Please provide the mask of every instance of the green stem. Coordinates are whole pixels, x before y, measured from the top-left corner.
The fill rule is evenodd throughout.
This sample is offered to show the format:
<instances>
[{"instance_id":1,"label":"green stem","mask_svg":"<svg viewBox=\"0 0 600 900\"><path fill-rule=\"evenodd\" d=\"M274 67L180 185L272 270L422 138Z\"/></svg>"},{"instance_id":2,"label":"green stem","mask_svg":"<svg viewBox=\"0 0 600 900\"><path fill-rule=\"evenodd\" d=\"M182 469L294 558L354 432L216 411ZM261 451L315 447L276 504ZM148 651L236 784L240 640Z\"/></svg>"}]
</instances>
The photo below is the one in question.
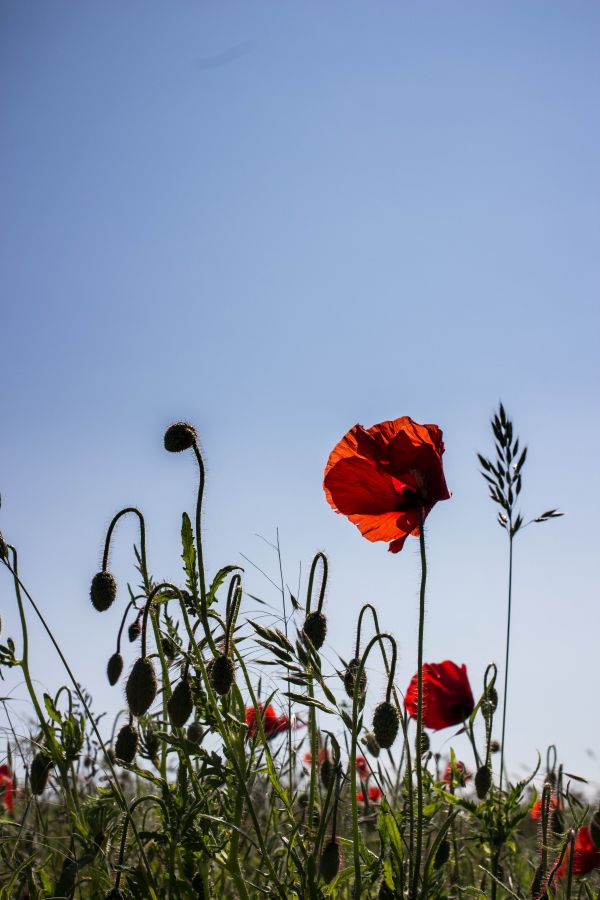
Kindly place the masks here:
<instances>
[{"instance_id":1,"label":"green stem","mask_svg":"<svg viewBox=\"0 0 600 900\"><path fill-rule=\"evenodd\" d=\"M199 468L199 483L195 515L195 520L197 555L197 562L199 575L200 595L200 616L205 635L214 656L219 655L212 634L208 620L207 596L203 558L201 517L205 479L205 469L203 459L196 441L194 441L193 448Z\"/></svg>"},{"instance_id":2,"label":"green stem","mask_svg":"<svg viewBox=\"0 0 600 900\"><path fill-rule=\"evenodd\" d=\"M509 536L509 567L508 590L508 600L505 665L503 705L501 745L500 776L500 790L502 790L504 771L505 735L507 702L508 680L510 645L511 621L512 593L513 550L513 536ZM512 528L512 523L509 521L509 528Z\"/></svg>"},{"instance_id":3,"label":"green stem","mask_svg":"<svg viewBox=\"0 0 600 900\"><path fill-rule=\"evenodd\" d=\"M423 781L421 748L423 728L423 649L425 606L425 593L427 573L423 509L419 507L419 534L421 565L421 579L419 609L418 644L418 693L416 750L415 755L417 782L417 819L415 857L413 875L412 894L413 900L417 900L422 850L423 828Z\"/></svg>"}]
</instances>

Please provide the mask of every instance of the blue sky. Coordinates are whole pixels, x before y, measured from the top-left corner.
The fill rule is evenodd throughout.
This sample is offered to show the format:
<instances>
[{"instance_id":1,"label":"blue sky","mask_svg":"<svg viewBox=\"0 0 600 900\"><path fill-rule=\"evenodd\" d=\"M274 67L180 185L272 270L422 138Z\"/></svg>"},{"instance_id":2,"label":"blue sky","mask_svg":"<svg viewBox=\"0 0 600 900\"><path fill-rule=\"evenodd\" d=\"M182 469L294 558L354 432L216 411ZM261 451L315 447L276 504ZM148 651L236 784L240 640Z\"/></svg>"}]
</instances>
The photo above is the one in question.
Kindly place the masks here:
<instances>
[{"instance_id":1,"label":"blue sky","mask_svg":"<svg viewBox=\"0 0 600 900\"><path fill-rule=\"evenodd\" d=\"M589 2L378 2L154 2L36 3L20 0L0 7L1 353L0 529L20 548L22 571L99 710L118 706L103 677L120 613L100 617L89 607L88 592L110 516L122 506L137 503L147 514L151 565L157 578L177 575L180 511L193 508L196 477L191 459L169 457L162 448L162 430L176 418L195 422L207 457L206 550L209 571L247 556L275 577L277 561L257 533L272 539L278 526L290 585L318 548L330 554L330 657L348 652L360 603L373 601L400 644L399 685L404 688L415 668L419 565L416 541L396 557L367 542L325 503L321 473L330 449L349 427L407 415L445 429L447 479L454 498L433 510L428 527L430 570L425 658L466 662L477 692L487 661L503 659L507 549L476 465L475 450L491 451L488 418L501 397L530 449L522 498L531 515L558 505L566 518L525 531L517 545L508 758L513 769L535 762L535 750L554 740L568 769L600 781L600 762L585 751L600 744L597 700L599 428L598 420L599 152L599 5ZM60 685L61 670L41 633L34 627L34 675L49 687ZM121 528L112 562L122 584L134 577L129 554L136 533L131 522ZM5 630L18 634L8 579L0 577ZM277 604L277 593L248 566L247 588ZM5 688L25 692L9 675Z\"/></svg>"}]
</instances>

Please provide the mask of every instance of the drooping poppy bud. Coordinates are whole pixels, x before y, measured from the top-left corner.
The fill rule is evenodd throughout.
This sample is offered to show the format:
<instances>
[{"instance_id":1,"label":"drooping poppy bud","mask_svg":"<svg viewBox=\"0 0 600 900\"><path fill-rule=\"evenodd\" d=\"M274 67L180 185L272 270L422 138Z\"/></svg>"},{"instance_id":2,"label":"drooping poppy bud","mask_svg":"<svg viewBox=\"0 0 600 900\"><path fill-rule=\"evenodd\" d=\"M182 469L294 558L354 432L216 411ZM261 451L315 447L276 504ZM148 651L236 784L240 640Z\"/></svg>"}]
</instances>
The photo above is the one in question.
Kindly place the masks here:
<instances>
[{"instance_id":1,"label":"drooping poppy bud","mask_svg":"<svg viewBox=\"0 0 600 900\"><path fill-rule=\"evenodd\" d=\"M128 764L132 764L138 751L139 741L139 735L137 729L132 724L127 724L121 728L117 737L115 748L115 755L116 759Z\"/></svg>"},{"instance_id":2,"label":"drooping poppy bud","mask_svg":"<svg viewBox=\"0 0 600 900\"><path fill-rule=\"evenodd\" d=\"M134 643L141 635L142 627L141 621L139 616L128 626L128 638L130 643Z\"/></svg>"},{"instance_id":3,"label":"drooping poppy bud","mask_svg":"<svg viewBox=\"0 0 600 900\"><path fill-rule=\"evenodd\" d=\"M153 727L149 727L144 734L144 738L145 750L148 757L153 760L156 758L160 749L161 743L160 737L157 730Z\"/></svg>"},{"instance_id":4,"label":"drooping poppy bud","mask_svg":"<svg viewBox=\"0 0 600 900\"><path fill-rule=\"evenodd\" d=\"M120 677L122 672L124 663L121 654L116 652L110 658L107 665L107 675L109 683L112 687L116 684Z\"/></svg>"},{"instance_id":5,"label":"drooping poppy bud","mask_svg":"<svg viewBox=\"0 0 600 900\"><path fill-rule=\"evenodd\" d=\"M53 765L51 759L44 753L38 752L34 757L31 763L30 772L30 783L32 795L41 795L45 789L50 771Z\"/></svg>"},{"instance_id":6,"label":"drooping poppy bud","mask_svg":"<svg viewBox=\"0 0 600 900\"><path fill-rule=\"evenodd\" d=\"M171 722L174 727L182 727L190 716L194 708L191 689L188 679L184 678L176 686L168 702L168 711Z\"/></svg>"},{"instance_id":7,"label":"drooping poppy bud","mask_svg":"<svg viewBox=\"0 0 600 900\"><path fill-rule=\"evenodd\" d=\"M344 685L346 693L352 700L354 696L354 690L361 660L355 657L349 663L344 675ZM367 675L364 666L361 673L359 688L359 699L365 696L367 684Z\"/></svg>"},{"instance_id":8,"label":"drooping poppy bud","mask_svg":"<svg viewBox=\"0 0 600 900\"><path fill-rule=\"evenodd\" d=\"M164 446L167 451L172 452L182 452L192 447L197 440L197 434L195 428L190 423L184 422L177 422L168 427L164 436Z\"/></svg>"},{"instance_id":9,"label":"drooping poppy bud","mask_svg":"<svg viewBox=\"0 0 600 900\"><path fill-rule=\"evenodd\" d=\"M483 800L487 794L492 784L492 777L491 772L488 766L484 765L477 770L475 777L475 785L477 796L480 800Z\"/></svg>"},{"instance_id":10,"label":"drooping poppy bud","mask_svg":"<svg viewBox=\"0 0 600 900\"><path fill-rule=\"evenodd\" d=\"M107 571L100 571L93 577L90 592L91 601L95 609L100 612L106 611L112 604L116 598L117 590L117 584L113 575Z\"/></svg>"},{"instance_id":11,"label":"drooping poppy bud","mask_svg":"<svg viewBox=\"0 0 600 900\"><path fill-rule=\"evenodd\" d=\"M324 788L326 789L330 786L331 781L335 774L335 768L333 763L328 754L325 754L320 763L319 770L320 778Z\"/></svg>"},{"instance_id":12,"label":"drooping poppy bud","mask_svg":"<svg viewBox=\"0 0 600 900\"><path fill-rule=\"evenodd\" d=\"M213 660L210 668L209 677L211 686L215 692L221 696L227 695L234 681L235 673L235 669L233 661L229 656L222 654Z\"/></svg>"},{"instance_id":13,"label":"drooping poppy bud","mask_svg":"<svg viewBox=\"0 0 600 900\"><path fill-rule=\"evenodd\" d=\"M152 662L146 657L141 657L135 662L128 679L126 687L126 698L131 714L139 718L150 708L156 696L157 690L157 681Z\"/></svg>"},{"instance_id":14,"label":"drooping poppy bud","mask_svg":"<svg viewBox=\"0 0 600 900\"><path fill-rule=\"evenodd\" d=\"M315 611L307 614L303 627L303 632L309 639L315 649L318 650L321 648L325 641L327 630L327 621L325 615L319 611Z\"/></svg>"},{"instance_id":15,"label":"drooping poppy bud","mask_svg":"<svg viewBox=\"0 0 600 900\"><path fill-rule=\"evenodd\" d=\"M320 875L327 884L331 883L340 870L342 859L341 849L336 840L331 840L325 847L321 855L319 866Z\"/></svg>"},{"instance_id":16,"label":"drooping poppy bud","mask_svg":"<svg viewBox=\"0 0 600 900\"><path fill-rule=\"evenodd\" d=\"M399 717L398 712L394 706L387 701L382 701L375 709L373 717L373 732L380 747L384 749L390 748L396 739L399 727Z\"/></svg>"}]
</instances>

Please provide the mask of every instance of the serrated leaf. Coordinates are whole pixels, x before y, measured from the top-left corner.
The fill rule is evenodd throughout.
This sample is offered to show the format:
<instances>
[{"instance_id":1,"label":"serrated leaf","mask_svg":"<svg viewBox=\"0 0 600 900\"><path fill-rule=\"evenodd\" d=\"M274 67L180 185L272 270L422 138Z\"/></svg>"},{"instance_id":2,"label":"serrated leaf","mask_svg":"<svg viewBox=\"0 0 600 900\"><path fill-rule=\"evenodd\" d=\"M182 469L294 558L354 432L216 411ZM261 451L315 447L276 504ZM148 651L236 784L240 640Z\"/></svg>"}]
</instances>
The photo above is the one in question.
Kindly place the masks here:
<instances>
[{"instance_id":1,"label":"serrated leaf","mask_svg":"<svg viewBox=\"0 0 600 900\"><path fill-rule=\"evenodd\" d=\"M198 574L196 568L196 552L194 540L194 535L190 519L188 514L184 512L182 516L181 538L182 544L182 558L186 575L186 583L188 588L194 597L198 597Z\"/></svg>"}]
</instances>

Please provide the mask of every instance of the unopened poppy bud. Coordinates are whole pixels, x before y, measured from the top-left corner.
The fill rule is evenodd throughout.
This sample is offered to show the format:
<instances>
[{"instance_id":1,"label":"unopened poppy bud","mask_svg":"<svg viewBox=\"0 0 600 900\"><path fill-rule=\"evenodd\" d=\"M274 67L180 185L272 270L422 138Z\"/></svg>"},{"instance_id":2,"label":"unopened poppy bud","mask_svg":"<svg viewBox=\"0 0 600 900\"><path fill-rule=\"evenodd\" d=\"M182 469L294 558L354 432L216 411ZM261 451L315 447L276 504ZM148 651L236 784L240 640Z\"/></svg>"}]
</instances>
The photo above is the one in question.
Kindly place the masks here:
<instances>
[{"instance_id":1,"label":"unopened poppy bud","mask_svg":"<svg viewBox=\"0 0 600 900\"><path fill-rule=\"evenodd\" d=\"M117 760L128 764L132 764L137 753L139 742L139 735L137 729L132 724L127 724L121 728L117 737L115 748L115 756Z\"/></svg>"},{"instance_id":2,"label":"unopened poppy bud","mask_svg":"<svg viewBox=\"0 0 600 900\"><path fill-rule=\"evenodd\" d=\"M100 612L106 611L112 604L116 598L117 590L117 585L114 577L110 572L102 571L96 574L92 580L90 591L90 595L92 603L95 609Z\"/></svg>"},{"instance_id":3,"label":"unopened poppy bud","mask_svg":"<svg viewBox=\"0 0 600 900\"><path fill-rule=\"evenodd\" d=\"M327 630L327 621L325 615L321 612L315 611L310 613L306 616L302 631L309 639L315 649L320 650L325 641Z\"/></svg>"},{"instance_id":4,"label":"unopened poppy bud","mask_svg":"<svg viewBox=\"0 0 600 900\"><path fill-rule=\"evenodd\" d=\"M171 722L174 727L182 727L188 719L192 713L194 709L191 688L188 680L184 678L176 686L168 702L168 711Z\"/></svg>"},{"instance_id":5,"label":"unopened poppy bud","mask_svg":"<svg viewBox=\"0 0 600 900\"><path fill-rule=\"evenodd\" d=\"M428 753L430 748L430 739L427 733L423 731L421 735L421 754L422 756Z\"/></svg>"},{"instance_id":6,"label":"unopened poppy bud","mask_svg":"<svg viewBox=\"0 0 600 900\"><path fill-rule=\"evenodd\" d=\"M450 845L448 840L444 839L439 845L434 858L434 868L439 869L448 861L450 853Z\"/></svg>"},{"instance_id":7,"label":"unopened poppy bud","mask_svg":"<svg viewBox=\"0 0 600 900\"><path fill-rule=\"evenodd\" d=\"M190 423L184 422L177 422L168 427L164 436L164 446L167 451L172 452L179 452L184 451L192 447L197 440L197 434L195 429Z\"/></svg>"},{"instance_id":8,"label":"unopened poppy bud","mask_svg":"<svg viewBox=\"0 0 600 900\"><path fill-rule=\"evenodd\" d=\"M191 880L191 887L196 893L197 900L205 900L207 895L205 890L204 879L201 873L197 873Z\"/></svg>"},{"instance_id":9,"label":"unopened poppy bud","mask_svg":"<svg viewBox=\"0 0 600 900\"><path fill-rule=\"evenodd\" d=\"M142 627L139 617L138 617L128 626L128 637L130 643L134 643L139 637L141 635Z\"/></svg>"},{"instance_id":10,"label":"unopened poppy bud","mask_svg":"<svg viewBox=\"0 0 600 900\"><path fill-rule=\"evenodd\" d=\"M162 650L165 657L169 662L173 662L176 657L177 652L177 648L173 640L169 637L163 637L161 641Z\"/></svg>"},{"instance_id":11,"label":"unopened poppy bud","mask_svg":"<svg viewBox=\"0 0 600 900\"><path fill-rule=\"evenodd\" d=\"M373 732L367 732L364 737L363 742L370 754L376 758L379 756L381 748Z\"/></svg>"},{"instance_id":12,"label":"unopened poppy bud","mask_svg":"<svg viewBox=\"0 0 600 900\"><path fill-rule=\"evenodd\" d=\"M150 708L156 696L157 690L157 681L153 666L150 660L145 657L141 657L135 662L128 679L126 687L126 698L131 714L139 718Z\"/></svg>"},{"instance_id":13,"label":"unopened poppy bud","mask_svg":"<svg viewBox=\"0 0 600 900\"><path fill-rule=\"evenodd\" d=\"M319 769L320 778L323 785L326 790L329 786L331 781L335 774L335 768L329 756L325 756L322 760Z\"/></svg>"},{"instance_id":14,"label":"unopened poppy bud","mask_svg":"<svg viewBox=\"0 0 600 900\"><path fill-rule=\"evenodd\" d=\"M233 660L226 655L222 654L214 659L210 668L209 677L211 686L216 693L222 696L226 695L229 691L233 683L235 672Z\"/></svg>"},{"instance_id":15,"label":"unopened poppy bud","mask_svg":"<svg viewBox=\"0 0 600 900\"><path fill-rule=\"evenodd\" d=\"M591 839L596 849L600 849L600 810L597 810L593 815L590 820L589 830Z\"/></svg>"},{"instance_id":16,"label":"unopened poppy bud","mask_svg":"<svg viewBox=\"0 0 600 900\"><path fill-rule=\"evenodd\" d=\"M199 722L195 721L188 726L187 733L187 738L191 743L198 744L201 742L204 736L204 730Z\"/></svg>"},{"instance_id":17,"label":"unopened poppy bud","mask_svg":"<svg viewBox=\"0 0 600 900\"><path fill-rule=\"evenodd\" d=\"M361 660L357 658L353 658L349 663L344 676L344 685L346 693L351 699L354 697L354 691L357 674L359 670ZM367 675L363 666L360 679L359 692L359 698L364 697L367 685Z\"/></svg>"},{"instance_id":18,"label":"unopened poppy bud","mask_svg":"<svg viewBox=\"0 0 600 900\"><path fill-rule=\"evenodd\" d=\"M331 840L325 847L321 855L319 866L320 875L327 884L331 883L340 870L342 859L341 849L336 840Z\"/></svg>"},{"instance_id":19,"label":"unopened poppy bud","mask_svg":"<svg viewBox=\"0 0 600 900\"><path fill-rule=\"evenodd\" d=\"M120 653L114 653L110 658L107 665L107 675L109 683L112 687L116 684L120 677L123 669L124 662Z\"/></svg>"},{"instance_id":20,"label":"unopened poppy bud","mask_svg":"<svg viewBox=\"0 0 600 900\"><path fill-rule=\"evenodd\" d=\"M160 749L160 738L158 732L153 728L149 728L144 735L144 742L147 756L151 759L153 759L157 756Z\"/></svg>"},{"instance_id":21,"label":"unopened poppy bud","mask_svg":"<svg viewBox=\"0 0 600 900\"><path fill-rule=\"evenodd\" d=\"M380 747L384 749L390 748L396 739L399 727L399 717L396 708L389 702L383 700L375 709L373 717L373 732Z\"/></svg>"},{"instance_id":22,"label":"unopened poppy bud","mask_svg":"<svg viewBox=\"0 0 600 900\"><path fill-rule=\"evenodd\" d=\"M491 772L488 766L484 765L477 770L475 777L475 785L477 797L481 800L483 800L487 794L492 784L492 777Z\"/></svg>"},{"instance_id":23,"label":"unopened poppy bud","mask_svg":"<svg viewBox=\"0 0 600 900\"><path fill-rule=\"evenodd\" d=\"M41 795L45 789L52 764L50 759L45 753L39 752L33 758L30 769L30 783L32 795Z\"/></svg>"}]
</instances>

